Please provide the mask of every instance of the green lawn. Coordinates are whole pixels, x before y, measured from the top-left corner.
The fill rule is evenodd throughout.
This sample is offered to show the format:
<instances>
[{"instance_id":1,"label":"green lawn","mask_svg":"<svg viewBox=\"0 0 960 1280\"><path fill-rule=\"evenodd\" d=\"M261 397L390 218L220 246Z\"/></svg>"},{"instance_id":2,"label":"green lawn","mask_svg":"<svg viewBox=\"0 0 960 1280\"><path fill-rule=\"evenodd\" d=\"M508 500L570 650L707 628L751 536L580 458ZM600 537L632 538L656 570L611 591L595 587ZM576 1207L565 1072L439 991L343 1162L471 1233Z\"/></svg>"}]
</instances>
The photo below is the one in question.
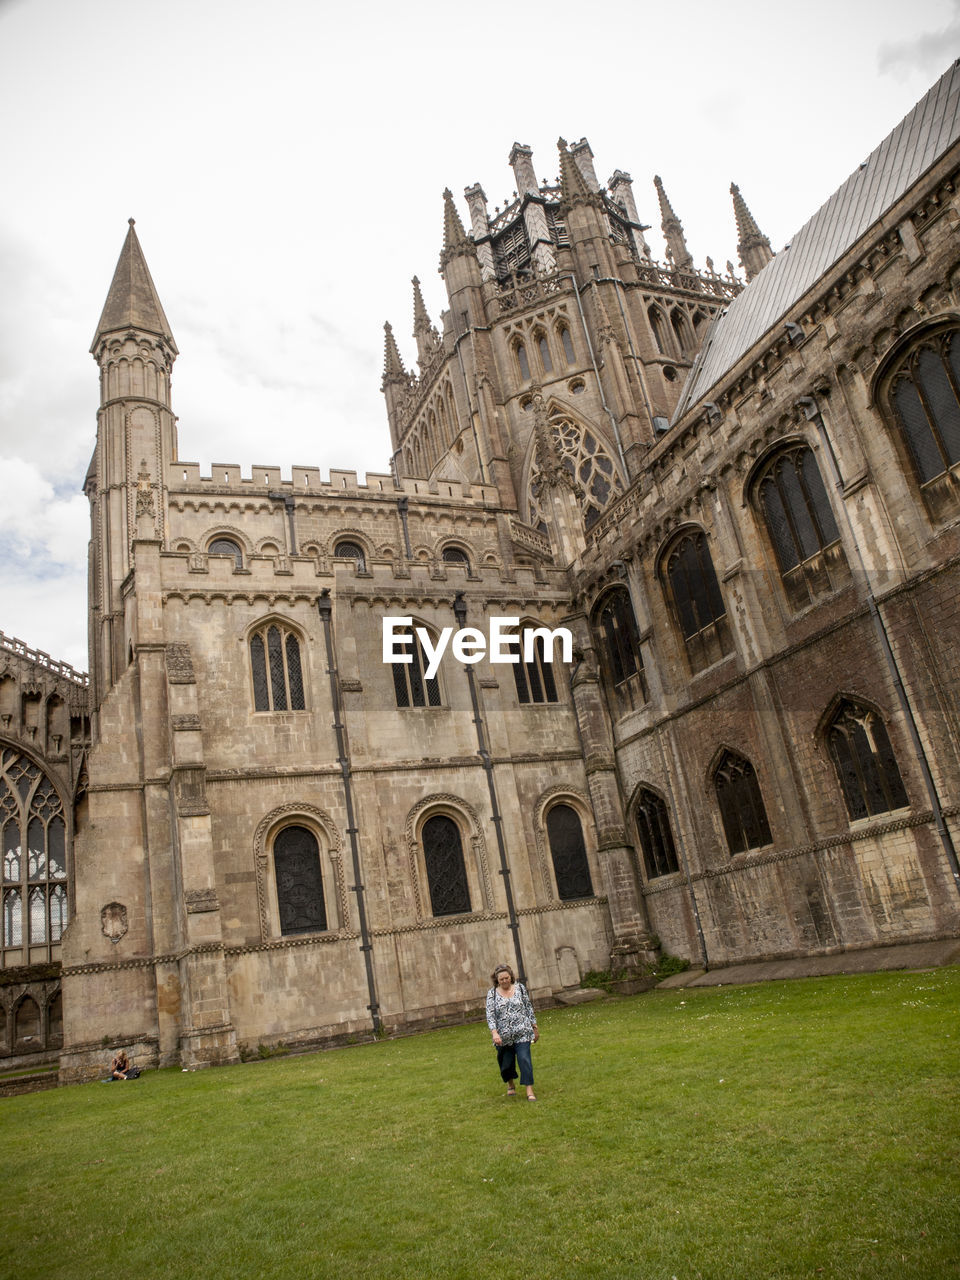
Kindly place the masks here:
<instances>
[{"instance_id":1,"label":"green lawn","mask_svg":"<svg viewBox=\"0 0 960 1280\"><path fill-rule=\"evenodd\" d=\"M0 1275L21 1280L133 1280L254 1277L526 1277L530 1280L631 1277L641 1280L752 1280L756 1278L960 1277L960 968L650 993L541 1014L542 1040L534 1052L539 1102L505 1098L485 1027L479 1024L368 1045L197 1073L153 1072L130 1084L93 1084L0 1101Z\"/></svg>"}]
</instances>

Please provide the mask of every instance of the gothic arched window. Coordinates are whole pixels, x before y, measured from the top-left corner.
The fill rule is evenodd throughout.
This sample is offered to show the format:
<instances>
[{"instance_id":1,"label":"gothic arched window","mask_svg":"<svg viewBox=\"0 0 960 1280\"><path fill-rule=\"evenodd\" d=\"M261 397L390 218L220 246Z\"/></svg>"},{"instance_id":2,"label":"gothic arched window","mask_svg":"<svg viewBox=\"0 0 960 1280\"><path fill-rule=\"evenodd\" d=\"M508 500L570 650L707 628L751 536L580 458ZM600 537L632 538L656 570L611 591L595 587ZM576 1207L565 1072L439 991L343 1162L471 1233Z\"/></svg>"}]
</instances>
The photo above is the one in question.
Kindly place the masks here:
<instances>
[{"instance_id":1,"label":"gothic arched window","mask_svg":"<svg viewBox=\"0 0 960 1280\"><path fill-rule=\"evenodd\" d=\"M705 533L698 529L687 533L674 543L661 562L661 572L693 673L700 671L730 651L731 641L726 618L726 609L713 565Z\"/></svg>"},{"instance_id":2,"label":"gothic arched window","mask_svg":"<svg viewBox=\"0 0 960 1280\"><path fill-rule=\"evenodd\" d=\"M243 569L243 556L241 546L232 539L225 537L217 537L208 545L208 554L232 556L236 569Z\"/></svg>"},{"instance_id":3,"label":"gothic arched window","mask_svg":"<svg viewBox=\"0 0 960 1280\"><path fill-rule=\"evenodd\" d=\"M571 336L569 328L565 325L561 325L558 330L558 334L564 355L565 360L568 365L573 365L576 359Z\"/></svg>"},{"instance_id":4,"label":"gothic arched window","mask_svg":"<svg viewBox=\"0 0 960 1280\"><path fill-rule=\"evenodd\" d=\"M658 351L664 355L670 355L670 345L667 336L665 321L662 313L656 306L651 306L648 310L648 318Z\"/></svg>"},{"instance_id":5,"label":"gothic arched window","mask_svg":"<svg viewBox=\"0 0 960 1280\"><path fill-rule=\"evenodd\" d=\"M12 749L0 749L0 847L2 851L2 953L6 965L48 961L57 955L68 912L67 889L66 830L62 801L49 778L31 760Z\"/></svg>"},{"instance_id":6,"label":"gothic arched window","mask_svg":"<svg viewBox=\"0 0 960 1280\"><path fill-rule=\"evenodd\" d=\"M563 803L552 805L546 817L546 826L554 869L558 895L561 900L579 899L593 896L593 889L580 817L572 807Z\"/></svg>"},{"instance_id":7,"label":"gothic arched window","mask_svg":"<svg viewBox=\"0 0 960 1280\"><path fill-rule=\"evenodd\" d=\"M523 627L517 635L516 643L510 651L516 653L519 660L512 665L518 700L522 705L552 703L559 702L556 680L553 671L553 662L546 661L544 641L542 636L534 634L534 628ZM529 647L531 654L530 661L524 660Z\"/></svg>"},{"instance_id":8,"label":"gothic arched window","mask_svg":"<svg viewBox=\"0 0 960 1280\"><path fill-rule=\"evenodd\" d=\"M515 352L521 380L526 381L530 379L530 368L525 346L523 343L518 343L515 348Z\"/></svg>"},{"instance_id":9,"label":"gothic arched window","mask_svg":"<svg viewBox=\"0 0 960 1280\"><path fill-rule=\"evenodd\" d=\"M593 431L579 424L555 409L550 415L550 428L559 461L581 491L580 502L585 530L591 529L609 502L623 492L623 485L613 461ZM548 526L547 513L542 503L542 492L534 472L531 477L528 495L528 522L535 528L545 532Z\"/></svg>"},{"instance_id":10,"label":"gothic arched window","mask_svg":"<svg viewBox=\"0 0 960 1280\"><path fill-rule=\"evenodd\" d=\"M358 543L348 540L340 540L334 547L334 558L351 559L355 561L357 571L361 573L366 572L365 550Z\"/></svg>"},{"instance_id":11,"label":"gothic arched window","mask_svg":"<svg viewBox=\"0 0 960 1280\"><path fill-rule=\"evenodd\" d=\"M850 819L855 820L905 807L909 802L887 732L882 720L873 710L849 700L843 700L827 726L826 737Z\"/></svg>"},{"instance_id":12,"label":"gothic arched window","mask_svg":"<svg viewBox=\"0 0 960 1280\"><path fill-rule=\"evenodd\" d=\"M592 621L595 640L601 667L609 688L620 702L632 709L646 702L648 695L638 632L634 613L628 590L625 586L617 586L605 595L594 610Z\"/></svg>"},{"instance_id":13,"label":"gothic arched window","mask_svg":"<svg viewBox=\"0 0 960 1280\"><path fill-rule=\"evenodd\" d=\"M401 708L412 707L438 707L442 704L437 677L427 679L425 673L429 664L419 637L412 631L403 636L398 634L394 640L394 652L409 654L412 659L408 662L393 661L392 670L397 706Z\"/></svg>"},{"instance_id":14,"label":"gothic arched window","mask_svg":"<svg viewBox=\"0 0 960 1280\"><path fill-rule=\"evenodd\" d=\"M297 711L305 709L304 688L302 673L299 640L293 632L277 623L270 623L253 634L249 641L255 711Z\"/></svg>"},{"instance_id":15,"label":"gothic arched window","mask_svg":"<svg viewBox=\"0 0 960 1280\"><path fill-rule=\"evenodd\" d=\"M889 397L895 416L906 441L922 484L926 484L960 462L960 331L949 329L926 337L901 359L889 383Z\"/></svg>"},{"instance_id":16,"label":"gothic arched window","mask_svg":"<svg viewBox=\"0 0 960 1280\"><path fill-rule=\"evenodd\" d=\"M421 840L433 916L442 916L469 913L471 906L460 829L450 817L440 814L426 819L421 830Z\"/></svg>"},{"instance_id":17,"label":"gothic arched window","mask_svg":"<svg viewBox=\"0 0 960 1280\"><path fill-rule=\"evenodd\" d=\"M639 793L635 811L637 825L647 880L677 872L679 868L666 805L661 796L644 787Z\"/></svg>"},{"instance_id":18,"label":"gothic arched window","mask_svg":"<svg viewBox=\"0 0 960 1280\"><path fill-rule=\"evenodd\" d=\"M273 854L281 935L290 935L327 931L327 923L319 845L313 833L305 827L294 825L282 828L273 841Z\"/></svg>"},{"instance_id":19,"label":"gothic arched window","mask_svg":"<svg viewBox=\"0 0 960 1280\"><path fill-rule=\"evenodd\" d=\"M536 334L536 340L540 356L541 365L544 373L549 373L553 371L552 359L548 340L545 334L541 333Z\"/></svg>"},{"instance_id":20,"label":"gothic arched window","mask_svg":"<svg viewBox=\"0 0 960 1280\"><path fill-rule=\"evenodd\" d=\"M724 754L714 771L713 780L725 834L731 855L770 844L772 839L756 773L750 761L729 749Z\"/></svg>"},{"instance_id":21,"label":"gothic arched window","mask_svg":"<svg viewBox=\"0 0 960 1280\"><path fill-rule=\"evenodd\" d=\"M805 443L778 454L765 465L754 485L755 501L763 515L787 594L795 607L803 607L816 597L835 590L845 565L837 524L812 450Z\"/></svg>"}]
</instances>

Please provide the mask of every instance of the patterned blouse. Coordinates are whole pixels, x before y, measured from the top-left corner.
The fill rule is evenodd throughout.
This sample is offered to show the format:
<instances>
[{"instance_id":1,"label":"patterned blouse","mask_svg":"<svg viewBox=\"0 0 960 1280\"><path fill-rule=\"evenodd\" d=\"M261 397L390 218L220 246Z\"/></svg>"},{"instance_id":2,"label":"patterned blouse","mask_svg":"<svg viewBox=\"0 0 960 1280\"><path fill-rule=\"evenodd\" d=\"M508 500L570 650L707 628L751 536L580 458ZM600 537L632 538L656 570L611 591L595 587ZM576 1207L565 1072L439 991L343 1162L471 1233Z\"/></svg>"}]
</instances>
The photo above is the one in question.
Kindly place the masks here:
<instances>
[{"instance_id":1,"label":"patterned blouse","mask_svg":"<svg viewBox=\"0 0 960 1280\"><path fill-rule=\"evenodd\" d=\"M497 987L490 988L486 1002L486 1017L489 1030L499 1032L503 1043L508 1045L533 1040L533 1031L536 1026L536 1017L530 998L524 985L516 981L512 997L505 998Z\"/></svg>"}]
</instances>

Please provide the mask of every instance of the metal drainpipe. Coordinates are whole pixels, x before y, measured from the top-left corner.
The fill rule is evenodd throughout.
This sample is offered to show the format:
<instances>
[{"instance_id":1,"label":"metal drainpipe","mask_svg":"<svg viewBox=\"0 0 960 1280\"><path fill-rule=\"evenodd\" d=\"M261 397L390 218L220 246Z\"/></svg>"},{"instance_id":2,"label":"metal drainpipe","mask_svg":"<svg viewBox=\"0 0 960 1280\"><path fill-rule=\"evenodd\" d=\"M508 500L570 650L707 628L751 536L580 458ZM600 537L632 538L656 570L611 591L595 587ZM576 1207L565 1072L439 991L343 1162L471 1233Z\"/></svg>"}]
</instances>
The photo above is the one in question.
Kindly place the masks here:
<instances>
[{"instance_id":1,"label":"metal drainpipe","mask_svg":"<svg viewBox=\"0 0 960 1280\"><path fill-rule=\"evenodd\" d=\"M572 273L558 276L559 280L567 279L572 283L574 294L580 317L582 328L587 344L591 362L595 375L602 404L611 424L626 482L630 484L631 480L624 453L618 425L615 417L607 403L594 351L581 302L578 283Z\"/></svg>"},{"instance_id":2,"label":"metal drainpipe","mask_svg":"<svg viewBox=\"0 0 960 1280\"><path fill-rule=\"evenodd\" d=\"M526 983L526 978L519 934L519 927L512 890L503 832L503 822L499 807L492 762L488 748L473 666L465 663L478 742L478 750L486 776L500 860L500 874L503 878L507 905L509 927L513 935L518 977L521 982ZM459 630L465 627L467 613L463 592L457 592L453 607Z\"/></svg>"},{"instance_id":3,"label":"metal drainpipe","mask_svg":"<svg viewBox=\"0 0 960 1280\"><path fill-rule=\"evenodd\" d=\"M332 704L335 718L334 725L337 741L339 763L342 775L355 884L350 889L356 894L361 937L361 951L364 956L369 999L368 1008L371 1014L374 1034L379 1036L383 1030L379 1012L372 959L372 947L367 923L358 842L358 832L354 814L349 754L345 728L342 717L339 674L335 659L332 634L332 605L329 588L324 588L317 602L319 614L323 625Z\"/></svg>"},{"instance_id":4,"label":"metal drainpipe","mask_svg":"<svg viewBox=\"0 0 960 1280\"><path fill-rule=\"evenodd\" d=\"M960 894L960 867L951 835L945 821L941 803L923 745L914 713L883 619L878 607L859 545L843 496L843 482L835 452L816 399L811 395L797 400L796 404L803 412L807 420L814 423L819 432L832 478L839 495L839 502L850 543L854 548L860 570L867 587L867 599L868 607L890 677L894 685L901 710L906 720L911 740L934 816L935 825L951 871L956 889Z\"/></svg>"},{"instance_id":5,"label":"metal drainpipe","mask_svg":"<svg viewBox=\"0 0 960 1280\"><path fill-rule=\"evenodd\" d=\"M406 558L412 561L412 550L409 536L408 521L409 498L405 495L397 499L397 506L401 519L404 541Z\"/></svg>"}]
</instances>

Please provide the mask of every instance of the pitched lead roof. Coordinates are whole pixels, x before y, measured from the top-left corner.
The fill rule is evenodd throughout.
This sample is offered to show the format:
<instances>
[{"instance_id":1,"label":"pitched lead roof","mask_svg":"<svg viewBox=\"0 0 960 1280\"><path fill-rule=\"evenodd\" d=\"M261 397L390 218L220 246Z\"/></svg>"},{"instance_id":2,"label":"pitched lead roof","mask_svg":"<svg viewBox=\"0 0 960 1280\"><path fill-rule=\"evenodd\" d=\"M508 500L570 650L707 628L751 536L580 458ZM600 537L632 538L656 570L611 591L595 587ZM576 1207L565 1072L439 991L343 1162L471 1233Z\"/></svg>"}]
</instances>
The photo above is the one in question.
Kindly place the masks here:
<instances>
[{"instance_id":1,"label":"pitched lead roof","mask_svg":"<svg viewBox=\"0 0 960 1280\"><path fill-rule=\"evenodd\" d=\"M960 62L959 58L918 104L735 299L709 331L702 350L690 374L673 420L677 421L687 408L705 395L766 332L770 331L817 280L921 177L960 136Z\"/></svg>"}]
</instances>

